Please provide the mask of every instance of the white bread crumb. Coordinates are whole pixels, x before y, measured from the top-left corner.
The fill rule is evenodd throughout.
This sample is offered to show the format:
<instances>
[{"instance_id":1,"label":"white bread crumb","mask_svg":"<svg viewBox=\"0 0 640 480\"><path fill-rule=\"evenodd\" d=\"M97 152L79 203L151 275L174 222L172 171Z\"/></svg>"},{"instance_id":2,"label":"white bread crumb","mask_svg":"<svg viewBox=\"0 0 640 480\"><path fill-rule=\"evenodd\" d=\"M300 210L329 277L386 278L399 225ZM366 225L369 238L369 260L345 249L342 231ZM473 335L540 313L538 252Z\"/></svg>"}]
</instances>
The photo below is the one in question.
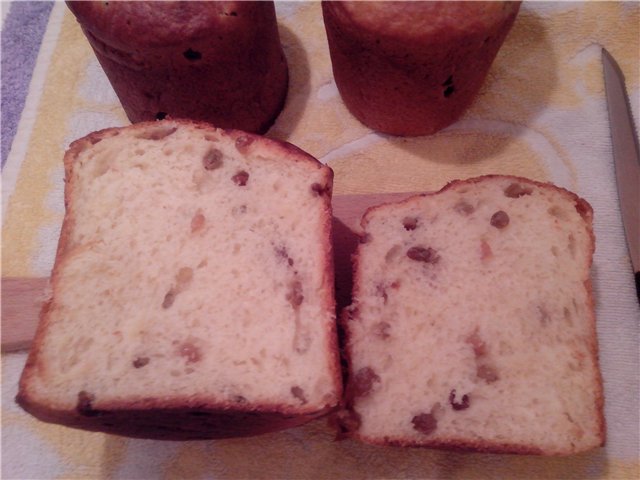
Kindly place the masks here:
<instances>
[{"instance_id":1,"label":"white bread crumb","mask_svg":"<svg viewBox=\"0 0 640 480\"><path fill-rule=\"evenodd\" d=\"M65 158L67 210L52 278L53 296L43 311L40 327L21 381L18 400L25 409L44 420L89 429L153 438L199 438L253 434L301 423L328 411L340 401L341 385L335 329L331 235L331 170L295 147L242 132L218 130L207 125L180 121L165 121L97 132L73 143Z\"/></svg>"},{"instance_id":2,"label":"white bread crumb","mask_svg":"<svg viewBox=\"0 0 640 480\"><path fill-rule=\"evenodd\" d=\"M370 209L363 218L364 240L356 254L354 278L354 303L345 313L346 349L349 363L348 410L340 413L352 436L374 444L409 445L501 452L567 455L604 444L602 384L598 364L594 313L589 274L594 246L591 208L586 201L561 188L516 177L489 176L451 183L440 192Z\"/></svg>"}]
</instances>

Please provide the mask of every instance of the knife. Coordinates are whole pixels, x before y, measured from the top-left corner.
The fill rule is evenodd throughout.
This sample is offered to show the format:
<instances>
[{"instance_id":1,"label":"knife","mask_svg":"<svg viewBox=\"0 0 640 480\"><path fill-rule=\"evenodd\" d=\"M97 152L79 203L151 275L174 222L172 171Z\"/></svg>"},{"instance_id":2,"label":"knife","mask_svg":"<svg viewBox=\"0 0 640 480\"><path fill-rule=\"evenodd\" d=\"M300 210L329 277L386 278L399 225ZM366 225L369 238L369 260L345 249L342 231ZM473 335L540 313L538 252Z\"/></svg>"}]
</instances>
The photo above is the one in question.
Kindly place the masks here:
<instances>
[{"instance_id":1,"label":"knife","mask_svg":"<svg viewBox=\"0 0 640 480\"><path fill-rule=\"evenodd\" d=\"M604 70L604 82L609 114L609 123L611 130L611 137L618 190L618 195L624 228L636 282L636 293L640 302L640 151L638 147L638 139L624 82L624 75L620 67L608 51L602 48L602 63Z\"/></svg>"},{"instance_id":2,"label":"knife","mask_svg":"<svg viewBox=\"0 0 640 480\"><path fill-rule=\"evenodd\" d=\"M603 48L602 53L606 96L608 108L618 194L623 223L633 270L635 275L636 292L640 302L640 151L636 132L625 86L624 76L618 64L607 50Z\"/></svg>"}]
</instances>

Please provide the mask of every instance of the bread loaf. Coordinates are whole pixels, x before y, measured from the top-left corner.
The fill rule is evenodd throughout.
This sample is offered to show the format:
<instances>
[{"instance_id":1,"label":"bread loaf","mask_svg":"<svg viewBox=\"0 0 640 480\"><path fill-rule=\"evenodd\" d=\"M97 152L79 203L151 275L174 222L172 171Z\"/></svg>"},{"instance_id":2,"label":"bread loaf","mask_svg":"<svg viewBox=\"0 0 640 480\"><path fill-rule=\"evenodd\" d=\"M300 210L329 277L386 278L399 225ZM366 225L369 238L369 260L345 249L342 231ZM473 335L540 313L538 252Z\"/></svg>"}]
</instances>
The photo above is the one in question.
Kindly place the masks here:
<instances>
[{"instance_id":1,"label":"bread loaf","mask_svg":"<svg viewBox=\"0 0 640 480\"><path fill-rule=\"evenodd\" d=\"M341 381L335 329L331 227L332 171L294 146L242 132L217 130L206 124L167 120L96 132L73 143L64 158L66 173L66 212L51 280L52 296L43 309L40 324L21 380L17 401L26 410L42 420L80 428L147 438L186 439L250 435L300 424L329 411L340 401Z\"/></svg>"},{"instance_id":2,"label":"bread loaf","mask_svg":"<svg viewBox=\"0 0 640 480\"><path fill-rule=\"evenodd\" d=\"M348 409L340 413L343 427L354 437L373 444L468 449L483 451L559 455L573 454L604 444L605 431L602 391L590 274L594 242L591 207L586 201L561 188L517 177L489 176L451 183L438 193L416 196L401 202L368 209L362 220L364 236L355 256L353 303L344 316L349 378L346 393Z\"/></svg>"},{"instance_id":3,"label":"bread loaf","mask_svg":"<svg viewBox=\"0 0 640 480\"><path fill-rule=\"evenodd\" d=\"M364 1L351 2L323 1L323 14L335 81L346 107L357 119L370 128L385 133L408 136L432 134L456 121L474 100L497 53L515 20L521 2L416 2Z\"/></svg>"},{"instance_id":4,"label":"bread loaf","mask_svg":"<svg viewBox=\"0 0 640 480\"><path fill-rule=\"evenodd\" d=\"M133 1L100 2L68 1L68 6L75 15L131 122L160 119L167 117L208 121L218 127L263 133L270 127L283 107L287 93L288 75L287 64L280 41L273 1L191 1L187 2L167 1L159 2Z\"/></svg>"}]
</instances>

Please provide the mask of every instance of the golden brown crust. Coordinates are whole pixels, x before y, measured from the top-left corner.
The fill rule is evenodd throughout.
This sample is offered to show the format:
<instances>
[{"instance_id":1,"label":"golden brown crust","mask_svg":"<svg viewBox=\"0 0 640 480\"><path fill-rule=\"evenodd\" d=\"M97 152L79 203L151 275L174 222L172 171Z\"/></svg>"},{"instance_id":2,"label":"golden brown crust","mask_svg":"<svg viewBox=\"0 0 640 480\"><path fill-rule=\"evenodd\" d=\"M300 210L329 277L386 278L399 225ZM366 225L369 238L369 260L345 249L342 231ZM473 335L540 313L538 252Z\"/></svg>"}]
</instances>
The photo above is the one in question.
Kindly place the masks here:
<instances>
[{"instance_id":1,"label":"golden brown crust","mask_svg":"<svg viewBox=\"0 0 640 480\"><path fill-rule=\"evenodd\" d=\"M288 69L280 41L273 2L67 2L76 17L121 102L130 121L137 122L172 117L207 121L219 127L263 133L271 126L284 105L288 84Z\"/></svg>"},{"instance_id":2,"label":"golden brown crust","mask_svg":"<svg viewBox=\"0 0 640 480\"><path fill-rule=\"evenodd\" d=\"M259 2L243 2L231 1L209 2L192 1L184 2L170 2L152 1L148 2L128 1L104 2L76 1L66 1L67 5L80 22L87 25L101 38L120 48L126 48L134 43L141 47L153 47L179 44L183 40L196 40L210 35L212 24L220 34L225 34L237 28L237 25L251 26L255 16L259 14Z\"/></svg>"},{"instance_id":3,"label":"golden brown crust","mask_svg":"<svg viewBox=\"0 0 640 480\"><path fill-rule=\"evenodd\" d=\"M19 392L16 398L17 403L28 412L43 421L84 429L141 438L176 440L219 438L254 435L295 426L327 414L335 409L342 393L342 383L335 322L331 322L329 349L333 356L330 371L336 394L335 398L327 399L325 407L304 406L294 407L276 404L249 404L239 399L237 403L221 402L215 398L191 396L179 399L161 398L132 398L122 402L105 402L90 392L84 392L90 400L79 401L75 409L57 409L40 401L30 392L35 375L46 375L47 365L40 361L39 353L50 326L50 312L54 306L56 293L59 289L60 272L70 253L70 239L75 221L72 205L76 201L74 167L82 151L106 138L117 136L124 129L130 132L142 132L182 126L202 131L204 135L226 137L243 154L255 157L260 162L260 152L266 151L285 162L302 162L323 171L324 186L316 193L322 197L325 222L320 241L323 245L326 262L322 267L324 272L324 310L335 312L335 301L333 293L334 274L331 235L331 199L333 171L306 152L290 144L242 131L216 128L206 123L187 120L165 120L157 122L143 122L126 127L109 128L92 133L71 143L64 157L65 179L65 204L66 210L51 278L51 298L43 305L37 330L19 384Z\"/></svg>"},{"instance_id":4,"label":"golden brown crust","mask_svg":"<svg viewBox=\"0 0 640 480\"><path fill-rule=\"evenodd\" d=\"M366 126L375 130L396 135L421 135L432 134L456 121L475 98L496 55L515 20L519 6L519 2L501 3L470 2L462 5L457 2L394 2L374 4L370 2L358 2L351 6L342 2L330 2L324 1L322 5L334 76L343 101L351 113Z\"/></svg>"},{"instance_id":5,"label":"golden brown crust","mask_svg":"<svg viewBox=\"0 0 640 480\"><path fill-rule=\"evenodd\" d=\"M370 214L378 209L382 209L389 205L396 205L410 203L414 201L418 198L437 195L449 189L462 185L469 184L480 183L489 179L509 179L518 182L526 183L543 188L550 188L560 193L574 202L576 209L585 221L591 240L591 252L595 251L595 237L592 228L593 209L589 203L571 191L548 182L543 182L513 175L488 174L472 178L462 180L458 179L450 181L438 191L422 193L411 196L398 202L388 203L378 205L368 208L363 215L361 223L362 228L366 226Z\"/></svg>"}]
</instances>

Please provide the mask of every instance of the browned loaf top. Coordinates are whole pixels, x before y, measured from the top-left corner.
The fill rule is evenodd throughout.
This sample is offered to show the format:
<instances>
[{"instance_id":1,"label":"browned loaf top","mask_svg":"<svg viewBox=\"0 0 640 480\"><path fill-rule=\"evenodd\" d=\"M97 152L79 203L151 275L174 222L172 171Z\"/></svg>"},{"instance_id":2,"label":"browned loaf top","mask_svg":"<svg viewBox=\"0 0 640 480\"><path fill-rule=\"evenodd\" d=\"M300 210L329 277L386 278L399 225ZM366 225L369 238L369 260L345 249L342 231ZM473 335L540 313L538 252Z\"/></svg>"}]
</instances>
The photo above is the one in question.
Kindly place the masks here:
<instances>
[{"instance_id":1,"label":"browned loaf top","mask_svg":"<svg viewBox=\"0 0 640 480\"><path fill-rule=\"evenodd\" d=\"M521 2L360 2L323 1L323 16L335 80L342 98L350 112L365 125L375 130L396 135L419 135L432 134L456 121L474 100L496 55L515 20Z\"/></svg>"},{"instance_id":2,"label":"browned loaf top","mask_svg":"<svg viewBox=\"0 0 640 480\"><path fill-rule=\"evenodd\" d=\"M220 128L232 128L264 134L284 106L288 84L288 68L280 40L274 4L269 1L164 2L128 1L102 2L68 1L68 6L77 18L129 119L134 122L172 117L206 121Z\"/></svg>"},{"instance_id":3,"label":"browned loaf top","mask_svg":"<svg viewBox=\"0 0 640 480\"><path fill-rule=\"evenodd\" d=\"M480 451L568 455L604 444L603 392L600 374L590 273L594 243L591 207L586 201L561 188L517 177L488 176L451 183L438 193L416 196L402 202L368 209L362 221L364 236L355 256L353 303L344 316L349 379L346 394L347 409L340 414L344 426L353 437L375 444L471 449Z\"/></svg>"},{"instance_id":4,"label":"browned loaf top","mask_svg":"<svg viewBox=\"0 0 640 480\"><path fill-rule=\"evenodd\" d=\"M43 309L40 324L21 380L17 402L41 420L82 428L140 437L180 439L249 435L300 424L329 411L340 401L341 383L335 328L331 226L332 171L294 146L238 131L223 131L204 124L176 121L165 121L99 131L73 143L66 154L66 212L51 281L52 296Z\"/></svg>"}]
</instances>

